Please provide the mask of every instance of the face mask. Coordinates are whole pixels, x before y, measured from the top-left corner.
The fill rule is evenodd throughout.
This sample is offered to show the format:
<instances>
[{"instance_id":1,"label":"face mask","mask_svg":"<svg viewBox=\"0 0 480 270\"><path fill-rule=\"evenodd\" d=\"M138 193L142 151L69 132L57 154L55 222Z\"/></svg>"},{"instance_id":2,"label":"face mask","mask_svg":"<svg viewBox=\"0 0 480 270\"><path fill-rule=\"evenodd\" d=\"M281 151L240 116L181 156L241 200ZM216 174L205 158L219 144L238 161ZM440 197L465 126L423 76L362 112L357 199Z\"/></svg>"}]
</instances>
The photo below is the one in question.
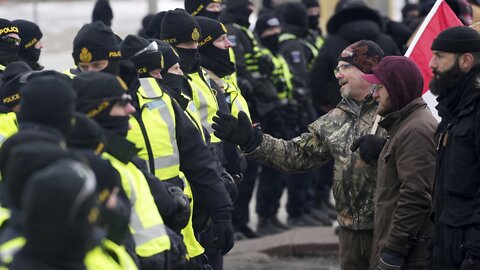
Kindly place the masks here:
<instances>
[{"instance_id":1,"label":"face mask","mask_svg":"<svg viewBox=\"0 0 480 270\"><path fill-rule=\"evenodd\" d=\"M201 16L216 20L218 20L220 13L221 12L216 12L205 10L201 12L202 13L198 15Z\"/></svg>"},{"instance_id":2,"label":"face mask","mask_svg":"<svg viewBox=\"0 0 480 270\"><path fill-rule=\"evenodd\" d=\"M183 82L185 79L186 78L182 75L180 75L169 73L165 73L167 74L162 75L162 83L166 85L168 87L174 90L182 89Z\"/></svg>"},{"instance_id":3,"label":"face mask","mask_svg":"<svg viewBox=\"0 0 480 270\"><path fill-rule=\"evenodd\" d=\"M309 16L308 19L309 27L310 29L314 29L315 30L319 28L319 16Z\"/></svg>"},{"instance_id":4,"label":"face mask","mask_svg":"<svg viewBox=\"0 0 480 270\"><path fill-rule=\"evenodd\" d=\"M120 65L118 61L115 61L109 60L109 62L107 66L103 69L100 71L103 72L107 73L117 76L120 74Z\"/></svg>"},{"instance_id":5,"label":"face mask","mask_svg":"<svg viewBox=\"0 0 480 270\"><path fill-rule=\"evenodd\" d=\"M275 34L273 35L272 35L260 38L261 44L267 48L273 53L275 54L276 53L278 49L279 39L279 34Z\"/></svg>"},{"instance_id":6,"label":"face mask","mask_svg":"<svg viewBox=\"0 0 480 270\"><path fill-rule=\"evenodd\" d=\"M35 62L33 63L38 62L41 53L41 49L32 48L27 50L19 52L18 56L28 61Z\"/></svg>"},{"instance_id":7,"label":"face mask","mask_svg":"<svg viewBox=\"0 0 480 270\"><path fill-rule=\"evenodd\" d=\"M212 44L208 44L206 48L202 50L202 55L200 64L203 67L210 70L214 73L219 77L222 78L226 76L231 75L235 70L235 64L230 61L229 49L224 50L216 47Z\"/></svg>"},{"instance_id":8,"label":"face mask","mask_svg":"<svg viewBox=\"0 0 480 270\"><path fill-rule=\"evenodd\" d=\"M121 137L126 137L129 129L129 121L130 117L128 116L109 116L107 120L106 118L105 121L101 121L97 120L102 127L113 132L118 135L123 136Z\"/></svg>"},{"instance_id":9,"label":"face mask","mask_svg":"<svg viewBox=\"0 0 480 270\"><path fill-rule=\"evenodd\" d=\"M183 72L188 74L191 73L198 71L199 67L200 67L199 62L200 64L200 56L198 52L198 49L194 49L176 48L177 51L180 57L180 66Z\"/></svg>"},{"instance_id":10,"label":"face mask","mask_svg":"<svg viewBox=\"0 0 480 270\"><path fill-rule=\"evenodd\" d=\"M250 25L249 18L252 12L248 7L249 6L244 6L239 8L238 8L233 12L235 15L235 22L242 26L246 27L247 29Z\"/></svg>"}]
</instances>

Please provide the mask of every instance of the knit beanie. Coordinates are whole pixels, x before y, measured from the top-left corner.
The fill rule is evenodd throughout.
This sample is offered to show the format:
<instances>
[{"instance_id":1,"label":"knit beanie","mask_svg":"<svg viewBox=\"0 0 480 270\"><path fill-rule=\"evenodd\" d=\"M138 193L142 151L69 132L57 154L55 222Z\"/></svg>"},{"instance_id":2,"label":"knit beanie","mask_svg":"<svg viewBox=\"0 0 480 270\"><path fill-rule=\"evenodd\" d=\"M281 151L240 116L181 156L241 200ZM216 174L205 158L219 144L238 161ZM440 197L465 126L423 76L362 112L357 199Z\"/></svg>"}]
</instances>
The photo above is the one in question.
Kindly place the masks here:
<instances>
[{"instance_id":1,"label":"knit beanie","mask_svg":"<svg viewBox=\"0 0 480 270\"><path fill-rule=\"evenodd\" d=\"M19 49L19 40L12 39L8 38L5 37L11 33L20 35L19 29L17 25L10 21L2 18L0 18L0 50L4 50L9 52L10 53L17 53Z\"/></svg>"},{"instance_id":2,"label":"knit beanie","mask_svg":"<svg viewBox=\"0 0 480 270\"><path fill-rule=\"evenodd\" d=\"M121 44L120 49L121 49L122 57L133 62L135 66L140 77L149 77L149 72L154 70L163 68L163 60L162 53L158 49L158 44L154 41L150 42L142 37L135 35L128 35Z\"/></svg>"},{"instance_id":3,"label":"knit beanie","mask_svg":"<svg viewBox=\"0 0 480 270\"><path fill-rule=\"evenodd\" d=\"M72 86L71 81L68 76L54 71L46 71L32 74L33 78L29 79L20 92L22 98L20 102L21 108L17 115L18 122L32 122L48 126L59 130L66 136L71 129L75 110L75 100L76 96Z\"/></svg>"},{"instance_id":4,"label":"knit beanie","mask_svg":"<svg viewBox=\"0 0 480 270\"><path fill-rule=\"evenodd\" d=\"M317 0L302 0L302 2L308 10L308 8L316 7L319 7L320 5L319 6L319 1Z\"/></svg>"},{"instance_id":5,"label":"knit beanie","mask_svg":"<svg viewBox=\"0 0 480 270\"><path fill-rule=\"evenodd\" d=\"M3 84L0 90L0 99L5 106L12 108L16 106L20 101L20 88L27 82L21 82L21 78L24 74L32 71L30 67L24 62L20 61L9 63L6 67L2 78Z\"/></svg>"},{"instance_id":6,"label":"knit beanie","mask_svg":"<svg viewBox=\"0 0 480 270\"><path fill-rule=\"evenodd\" d=\"M119 60L121 56L116 36L109 27L100 21L98 21L84 25L79 31L73 41L73 51L72 56L76 64L80 62L88 63L93 61L104 60Z\"/></svg>"},{"instance_id":7,"label":"knit beanie","mask_svg":"<svg viewBox=\"0 0 480 270\"><path fill-rule=\"evenodd\" d=\"M341 55L338 57L338 61L342 61L347 62L355 66L364 73L367 74L372 73L373 68L377 65L383 57L384 53L382 49L374 42L369 40L361 40L352 44L342 51Z\"/></svg>"},{"instance_id":8,"label":"knit beanie","mask_svg":"<svg viewBox=\"0 0 480 270\"><path fill-rule=\"evenodd\" d=\"M370 83L379 84L383 84L388 92L391 104L394 110L396 111L400 110L412 101L422 95L423 85L423 78L419 68L413 61L406 57L402 56L385 56L373 70L373 74L366 74L362 75L363 79Z\"/></svg>"},{"instance_id":9,"label":"knit beanie","mask_svg":"<svg viewBox=\"0 0 480 270\"><path fill-rule=\"evenodd\" d=\"M171 10L167 12L162 22L160 37L160 39L172 45L177 45L184 42L194 41L198 41L200 37L200 31L199 27L197 23L192 16L188 14L185 10L179 9Z\"/></svg>"},{"instance_id":10,"label":"knit beanie","mask_svg":"<svg viewBox=\"0 0 480 270\"><path fill-rule=\"evenodd\" d=\"M20 33L19 35L21 39L20 48L19 53L20 53L33 47L37 42L41 40L43 36L42 32L37 24L26 20L14 20L13 23L17 25L19 29Z\"/></svg>"},{"instance_id":11,"label":"knit beanie","mask_svg":"<svg viewBox=\"0 0 480 270\"><path fill-rule=\"evenodd\" d=\"M146 31L146 35L151 38L160 38L160 34L161 30L162 22L167 12L166 11L162 11L155 14L150 21Z\"/></svg>"},{"instance_id":12,"label":"knit beanie","mask_svg":"<svg viewBox=\"0 0 480 270\"><path fill-rule=\"evenodd\" d=\"M480 52L480 34L475 30L467 26L456 26L447 29L441 32L434 40L431 46L431 50L441 51L446 52L455 53Z\"/></svg>"},{"instance_id":13,"label":"knit beanie","mask_svg":"<svg viewBox=\"0 0 480 270\"><path fill-rule=\"evenodd\" d=\"M260 16L257 20L255 27L255 32L260 36L261 36L263 32L270 28L279 27L281 27L279 19L273 14L271 13L265 13Z\"/></svg>"},{"instance_id":14,"label":"knit beanie","mask_svg":"<svg viewBox=\"0 0 480 270\"><path fill-rule=\"evenodd\" d=\"M94 150L98 153L101 153L104 147L105 143L105 137L103 131L99 125L93 120L89 118L85 115L81 113L75 113L75 125L67 138L67 146L80 149L89 149Z\"/></svg>"},{"instance_id":15,"label":"knit beanie","mask_svg":"<svg viewBox=\"0 0 480 270\"><path fill-rule=\"evenodd\" d=\"M306 8L302 3L288 3L284 5L282 14L284 23L286 24L295 26L304 29L308 29L308 16Z\"/></svg>"},{"instance_id":16,"label":"knit beanie","mask_svg":"<svg viewBox=\"0 0 480 270\"><path fill-rule=\"evenodd\" d=\"M97 0L94 7L92 15L92 22L99 21L103 22L106 25L110 27L111 26L111 22L113 18L113 12L111 8L108 0Z\"/></svg>"},{"instance_id":17,"label":"knit beanie","mask_svg":"<svg viewBox=\"0 0 480 270\"><path fill-rule=\"evenodd\" d=\"M190 15L195 16L200 15L201 17L201 14L210 3L221 3L221 0L185 0L184 6L187 13L188 12Z\"/></svg>"},{"instance_id":18,"label":"knit beanie","mask_svg":"<svg viewBox=\"0 0 480 270\"><path fill-rule=\"evenodd\" d=\"M165 42L157 40L157 44L159 45L159 49L162 53L164 61L164 66L162 70L162 74L168 72L168 69L174 65L180 62L180 58L178 54L174 48L169 44Z\"/></svg>"},{"instance_id":19,"label":"knit beanie","mask_svg":"<svg viewBox=\"0 0 480 270\"><path fill-rule=\"evenodd\" d=\"M246 6L248 6L250 4L250 0L228 0L226 4L226 8L229 12L230 11Z\"/></svg>"},{"instance_id":20,"label":"knit beanie","mask_svg":"<svg viewBox=\"0 0 480 270\"><path fill-rule=\"evenodd\" d=\"M201 30L201 34L200 38L198 42L199 50L200 50L205 46L209 44L211 44L218 38L223 35L227 33L227 30L224 24L218 21L209 18L197 16L195 19L197 22Z\"/></svg>"}]
</instances>

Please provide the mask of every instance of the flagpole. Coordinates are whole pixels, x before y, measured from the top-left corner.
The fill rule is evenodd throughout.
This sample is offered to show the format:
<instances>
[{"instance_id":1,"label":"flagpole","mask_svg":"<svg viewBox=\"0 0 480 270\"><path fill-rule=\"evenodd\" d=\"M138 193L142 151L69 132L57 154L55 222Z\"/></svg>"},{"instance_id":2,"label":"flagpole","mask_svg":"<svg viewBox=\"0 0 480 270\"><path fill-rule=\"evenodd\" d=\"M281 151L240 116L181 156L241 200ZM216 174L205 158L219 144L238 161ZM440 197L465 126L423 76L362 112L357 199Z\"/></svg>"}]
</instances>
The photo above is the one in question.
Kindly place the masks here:
<instances>
[{"instance_id":1,"label":"flagpole","mask_svg":"<svg viewBox=\"0 0 480 270\"><path fill-rule=\"evenodd\" d=\"M404 56L409 57L416 45L421 36L434 15L438 9L440 5L444 0L437 0L432 8L424 20L420 27L411 43Z\"/></svg>"}]
</instances>

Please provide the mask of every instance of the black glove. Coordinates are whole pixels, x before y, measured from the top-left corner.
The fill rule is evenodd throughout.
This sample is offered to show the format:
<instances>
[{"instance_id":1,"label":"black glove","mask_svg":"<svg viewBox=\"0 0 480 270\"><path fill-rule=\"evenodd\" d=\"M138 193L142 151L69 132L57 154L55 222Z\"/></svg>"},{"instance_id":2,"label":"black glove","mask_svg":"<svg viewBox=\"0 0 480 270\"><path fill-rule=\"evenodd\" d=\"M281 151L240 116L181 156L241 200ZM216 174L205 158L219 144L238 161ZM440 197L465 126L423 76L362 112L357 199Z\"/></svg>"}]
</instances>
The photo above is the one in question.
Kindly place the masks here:
<instances>
[{"instance_id":1,"label":"black glove","mask_svg":"<svg viewBox=\"0 0 480 270\"><path fill-rule=\"evenodd\" d=\"M360 156L363 161L368 164L372 161L377 160L386 142L386 139L380 137L372 134L368 134L360 137L355 140L352 144L350 149L354 153L359 147L360 151Z\"/></svg>"},{"instance_id":2,"label":"black glove","mask_svg":"<svg viewBox=\"0 0 480 270\"><path fill-rule=\"evenodd\" d=\"M379 261L378 269L381 270L400 270L402 267L404 263L405 259L405 257L399 253L393 251L388 249L386 249L382 254L382 255Z\"/></svg>"},{"instance_id":3,"label":"black glove","mask_svg":"<svg viewBox=\"0 0 480 270\"><path fill-rule=\"evenodd\" d=\"M259 72L263 75L270 77L270 76L275 68L275 66L270 56L268 55L262 55L258 60L258 62Z\"/></svg>"},{"instance_id":4,"label":"black glove","mask_svg":"<svg viewBox=\"0 0 480 270\"><path fill-rule=\"evenodd\" d=\"M165 217L165 221L166 225L176 232L180 232L184 227L186 227L189 221L191 212L190 205L190 201L188 197L184 194L181 188L174 186L170 186L168 189L171 197L176 206L176 210L174 214L166 218Z\"/></svg>"},{"instance_id":5,"label":"black glove","mask_svg":"<svg viewBox=\"0 0 480 270\"><path fill-rule=\"evenodd\" d=\"M480 259L470 254L470 252L467 252L467 254L463 260L460 267L460 270L476 270L480 269Z\"/></svg>"},{"instance_id":6,"label":"black glove","mask_svg":"<svg viewBox=\"0 0 480 270\"><path fill-rule=\"evenodd\" d=\"M233 235L234 235L234 231L231 219L231 214L227 212L221 212L219 213L215 213L212 217L212 228L215 236L214 243L216 249L221 251L222 256L226 254L233 248L234 244L234 240Z\"/></svg>"},{"instance_id":7,"label":"black glove","mask_svg":"<svg viewBox=\"0 0 480 270\"><path fill-rule=\"evenodd\" d=\"M238 188L234 179L232 175L225 171L224 171L220 173L225 186L226 191L228 192L231 200L234 203L238 196Z\"/></svg>"},{"instance_id":8,"label":"black glove","mask_svg":"<svg viewBox=\"0 0 480 270\"><path fill-rule=\"evenodd\" d=\"M238 115L238 119L228 113L218 110L217 115L213 117L213 122L212 127L214 130L214 135L221 139L234 144L238 145L247 152L250 152L260 145L262 138L262 133L258 129L254 129L248 117L244 111L240 111Z\"/></svg>"}]
</instances>

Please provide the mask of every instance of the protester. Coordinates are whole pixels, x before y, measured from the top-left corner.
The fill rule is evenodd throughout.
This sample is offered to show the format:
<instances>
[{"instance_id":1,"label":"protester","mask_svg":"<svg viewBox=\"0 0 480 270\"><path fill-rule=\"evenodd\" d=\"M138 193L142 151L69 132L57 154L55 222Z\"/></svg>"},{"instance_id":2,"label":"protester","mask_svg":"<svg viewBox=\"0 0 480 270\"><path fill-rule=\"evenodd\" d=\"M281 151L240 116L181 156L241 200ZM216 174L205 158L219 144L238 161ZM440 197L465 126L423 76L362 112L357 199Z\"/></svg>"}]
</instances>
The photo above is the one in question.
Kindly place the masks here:
<instances>
[{"instance_id":1,"label":"protester","mask_svg":"<svg viewBox=\"0 0 480 270\"><path fill-rule=\"evenodd\" d=\"M386 56L374 70L371 74L361 76L365 81L377 85L372 96L378 101L379 105L377 113L384 118L378 124L387 131L389 141L374 135L366 135L359 138L352 144L352 151L359 149L361 157L365 155L378 156L378 171L376 180L374 234L370 269L429 269L429 257L428 244L431 237L432 223L429 217L431 209L435 160L435 147L434 134L437 122L433 117L421 95L423 87L423 79L419 69L411 60L402 56Z\"/></svg>"}]
</instances>

